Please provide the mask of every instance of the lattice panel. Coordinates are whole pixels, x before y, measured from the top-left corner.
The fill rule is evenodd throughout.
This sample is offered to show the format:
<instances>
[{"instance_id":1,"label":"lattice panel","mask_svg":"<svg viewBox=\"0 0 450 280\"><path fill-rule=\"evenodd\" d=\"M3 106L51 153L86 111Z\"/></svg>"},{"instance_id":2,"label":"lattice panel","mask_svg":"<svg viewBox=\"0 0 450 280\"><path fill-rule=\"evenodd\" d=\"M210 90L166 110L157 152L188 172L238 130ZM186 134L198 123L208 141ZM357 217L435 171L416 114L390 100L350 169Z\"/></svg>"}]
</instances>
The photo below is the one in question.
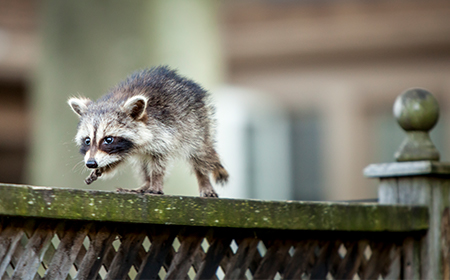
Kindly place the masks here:
<instances>
[{"instance_id":1,"label":"lattice panel","mask_svg":"<svg viewBox=\"0 0 450 280\"><path fill-rule=\"evenodd\" d=\"M369 279L400 278L402 274L403 237L397 235L380 237L373 235L328 232L312 233L285 231L258 231L234 229L103 223L61 222L49 220L21 220L16 218L12 220L4 219L0 236L0 274L3 279L197 279Z\"/></svg>"}]
</instances>

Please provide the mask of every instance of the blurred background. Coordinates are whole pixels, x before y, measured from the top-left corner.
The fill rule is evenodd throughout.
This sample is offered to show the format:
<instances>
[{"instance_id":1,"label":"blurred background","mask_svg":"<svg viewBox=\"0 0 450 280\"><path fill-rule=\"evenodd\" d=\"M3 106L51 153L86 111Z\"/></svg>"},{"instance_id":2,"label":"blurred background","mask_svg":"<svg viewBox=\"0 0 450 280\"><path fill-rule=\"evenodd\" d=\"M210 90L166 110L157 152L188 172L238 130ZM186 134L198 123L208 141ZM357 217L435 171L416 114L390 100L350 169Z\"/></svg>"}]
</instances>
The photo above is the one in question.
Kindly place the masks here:
<instances>
[{"instance_id":1,"label":"blurred background","mask_svg":"<svg viewBox=\"0 0 450 280\"><path fill-rule=\"evenodd\" d=\"M68 97L81 94L96 99L134 70L166 63L198 82L211 92L217 108L218 149L231 176L230 184L224 188L216 187L221 197L310 200L342 200L376 198L376 182L363 178L362 169L370 163L390 162L404 135L392 116L392 105L397 95L411 87L424 87L435 93L441 108L440 122L432 133L432 138L440 151L442 161L449 160L450 146L450 2L442 0L381 0L373 1L351 0L306 1L200 0L131 1L109 0L95 1L23 0L0 0L0 182L78 188L88 188L82 181L88 174L73 140L78 120L66 103ZM181 195L197 195L197 184L185 162L177 162L168 176L165 189L166 194ZM94 189L110 190L120 187L136 188L139 184L129 166L123 173L110 180L98 181L88 187Z\"/></svg>"}]
</instances>

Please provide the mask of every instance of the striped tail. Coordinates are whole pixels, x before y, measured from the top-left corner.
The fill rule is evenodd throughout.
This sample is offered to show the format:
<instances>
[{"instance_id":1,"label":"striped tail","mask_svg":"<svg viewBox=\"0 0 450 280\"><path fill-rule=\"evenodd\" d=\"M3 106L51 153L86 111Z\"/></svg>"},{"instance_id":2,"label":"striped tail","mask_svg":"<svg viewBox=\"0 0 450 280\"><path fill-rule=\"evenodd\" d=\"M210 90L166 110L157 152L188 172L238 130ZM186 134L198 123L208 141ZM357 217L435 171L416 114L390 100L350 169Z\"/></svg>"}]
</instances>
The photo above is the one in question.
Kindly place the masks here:
<instances>
[{"instance_id":1,"label":"striped tail","mask_svg":"<svg viewBox=\"0 0 450 280\"><path fill-rule=\"evenodd\" d=\"M215 181L218 184L224 185L225 184L228 182L229 175L225 168L224 168L220 163L216 165L215 168L212 173Z\"/></svg>"}]
</instances>

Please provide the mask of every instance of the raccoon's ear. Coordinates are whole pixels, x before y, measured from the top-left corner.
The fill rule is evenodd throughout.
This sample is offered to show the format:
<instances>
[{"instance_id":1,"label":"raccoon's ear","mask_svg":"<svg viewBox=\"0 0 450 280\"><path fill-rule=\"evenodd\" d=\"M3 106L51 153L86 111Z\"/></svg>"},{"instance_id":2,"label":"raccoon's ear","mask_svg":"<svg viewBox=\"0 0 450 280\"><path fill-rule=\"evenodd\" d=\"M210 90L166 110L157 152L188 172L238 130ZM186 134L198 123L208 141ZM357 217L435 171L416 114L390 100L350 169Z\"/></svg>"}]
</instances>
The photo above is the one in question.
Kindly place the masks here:
<instances>
[{"instance_id":1,"label":"raccoon's ear","mask_svg":"<svg viewBox=\"0 0 450 280\"><path fill-rule=\"evenodd\" d=\"M131 116L133 119L138 120L144 117L146 112L147 103L147 99L145 96L141 95L137 95L128 99L125 103L122 108L123 108L124 112Z\"/></svg>"},{"instance_id":2,"label":"raccoon's ear","mask_svg":"<svg viewBox=\"0 0 450 280\"><path fill-rule=\"evenodd\" d=\"M87 106L92 102L90 99L86 98L77 98L73 97L68 100L68 103L71 108L75 113L81 117L87 110Z\"/></svg>"}]
</instances>

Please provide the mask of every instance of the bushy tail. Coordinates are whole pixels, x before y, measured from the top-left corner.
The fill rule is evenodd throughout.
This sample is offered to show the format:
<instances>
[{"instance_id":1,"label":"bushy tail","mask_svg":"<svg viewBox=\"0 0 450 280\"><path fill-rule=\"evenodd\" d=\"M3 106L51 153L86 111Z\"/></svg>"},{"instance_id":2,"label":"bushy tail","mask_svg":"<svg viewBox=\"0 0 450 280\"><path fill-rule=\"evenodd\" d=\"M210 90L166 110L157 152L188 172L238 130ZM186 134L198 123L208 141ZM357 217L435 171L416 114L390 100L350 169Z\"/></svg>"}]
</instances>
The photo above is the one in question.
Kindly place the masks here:
<instances>
[{"instance_id":1,"label":"bushy tail","mask_svg":"<svg viewBox=\"0 0 450 280\"><path fill-rule=\"evenodd\" d=\"M220 164L220 163L216 165L212 173L215 181L218 184L224 185L225 184L228 182L229 175L225 168Z\"/></svg>"}]
</instances>

